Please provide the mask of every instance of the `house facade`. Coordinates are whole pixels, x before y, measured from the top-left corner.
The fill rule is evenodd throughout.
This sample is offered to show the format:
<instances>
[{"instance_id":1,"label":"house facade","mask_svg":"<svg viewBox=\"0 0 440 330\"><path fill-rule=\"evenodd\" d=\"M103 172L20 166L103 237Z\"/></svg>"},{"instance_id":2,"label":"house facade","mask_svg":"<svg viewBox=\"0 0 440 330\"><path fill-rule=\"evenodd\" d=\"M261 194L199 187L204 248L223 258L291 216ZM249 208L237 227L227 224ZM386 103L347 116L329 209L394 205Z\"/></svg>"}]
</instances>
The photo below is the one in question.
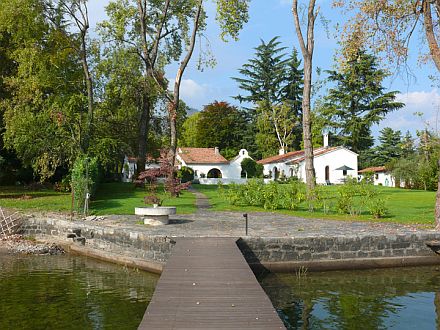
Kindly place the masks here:
<instances>
[{"instance_id":1,"label":"house facade","mask_svg":"<svg viewBox=\"0 0 440 330\"><path fill-rule=\"evenodd\" d=\"M202 184L217 184L220 179L225 184L234 182L237 183L242 183L246 181L246 174L242 172L241 163L244 158L251 158L246 149L241 149L238 155L230 161L224 158L220 153L218 148L186 148L182 147L177 149L176 161L178 168L185 166L192 168L194 172L194 178L198 180Z\"/></svg>"},{"instance_id":2,"label":"house facade","mask_svg":"<svg viewBox=\"0 0 440 330\"><path fill-rule=\"evenodd\" d=\"M314 149L314 165L317 184L343 184L349 176L357 178L358 170L358 155L344 147L330 147L327 146ZM305 155L304 150L296 151L285 153L281 149L279 155L274 156L258 161L264 168L264 175L273 180L283 178L295 177L305 182Z\"/></svg>"},{"instance_id":3,"label":"house facade","mask_svg":"<svg viewBox=\"0 0 440 330\"><path fill-rule=\"evenodd\" d=\"M368 174L372 174L372 178L374 186L375 185L381 185L387 187L396 187L396 181L394 177L386 168L385 166L380 166L376 167L371 167L363 169L358 172L361 180L363 178ZM404 186L404 182L402 182L401 184L402 188Z\"/></svg>"}]
</instances>

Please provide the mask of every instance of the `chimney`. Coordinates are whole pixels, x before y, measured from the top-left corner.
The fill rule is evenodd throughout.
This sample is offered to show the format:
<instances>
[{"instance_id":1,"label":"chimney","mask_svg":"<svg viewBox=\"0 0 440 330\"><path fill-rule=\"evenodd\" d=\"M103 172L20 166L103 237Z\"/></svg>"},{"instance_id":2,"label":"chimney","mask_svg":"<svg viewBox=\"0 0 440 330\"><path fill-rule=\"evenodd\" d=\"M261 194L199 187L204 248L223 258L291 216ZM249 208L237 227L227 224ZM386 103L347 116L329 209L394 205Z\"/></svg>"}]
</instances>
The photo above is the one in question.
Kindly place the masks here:
<instances>
[{"instance_id":1,"label":"chimney","mask_svg":"<svg viewBox=\"0 0 440 330\"><path fill-rule=\"evenodd\" d=\"M286 153L284 148L280 148L279 151L279 155L284 155Z\"/></svg>"},{"instance_id":2,"label":"chimney","mask_svg":"<svg viewBox=\"0 0 440 330\"><path fill-rule=\"evenodd\" d=\"M323 136L324 141L323 144L324 142L323 146L326 148L329 147L329 137L328 133L325 133Z\"/></svg>"},{"instance_id":3,"label":"chimney","mask_svg":"<svg viewBox=\"0 0 440 330\"><path fill-rule=\"evenodd\" d=\"M219 153L219 148L217 147L214 148L214 152L217 156Z\"/></svg>"}]
</instances>

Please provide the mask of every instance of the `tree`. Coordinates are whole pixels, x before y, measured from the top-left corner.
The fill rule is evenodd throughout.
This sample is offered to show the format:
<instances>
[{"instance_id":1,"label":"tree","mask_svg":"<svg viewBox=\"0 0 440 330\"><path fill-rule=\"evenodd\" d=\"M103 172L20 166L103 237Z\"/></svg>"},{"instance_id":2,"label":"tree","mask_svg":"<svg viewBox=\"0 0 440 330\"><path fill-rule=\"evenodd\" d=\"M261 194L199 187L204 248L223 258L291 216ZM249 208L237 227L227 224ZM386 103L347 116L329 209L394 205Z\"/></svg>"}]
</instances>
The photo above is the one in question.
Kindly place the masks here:
<instances>
[{"instance_id":1,"label":"tree","mask_svg":"<svg viewBox=\"0 0 440 330\"><path fill-rule=\"evenodd\" d=\"M197 124L200 119L201 112L196 112L190 116L183 122L181 136L179 142L180 146L189 147L197 147L198 143L197 136Z\"/></svg>"},{"instance_id":2,"label":"tree","mask_svg":"<svg viewBox=\"0 0 440 330\"><path fill-rule=\"evenodd\" d=\"M249 60L239 71L241 77L233 78L247 95L239 95L234 97L241 102L251 103L253 107L248 110L252 123L257 127L256 138L259 151L263 156L273 155L279 148L299 147L300 129L301 102L302 70L298 69L302 61L298 60L296 49L289 59L284 51L287 47L282 47L278 37L274 37L266 44L263 40L256 49L255 57Z\"/></svg>"},{"instance_id":3,"label":"tree","mask_svg":"<svg viewBox=\"0 0 440 330\"><path fill-rule=\"evenodd\" d=\"M389 62L395 63L397 68L405 64L408 56L410 41L414 37L417 26L421 24L424 35L423 40L427 42L429 49L429 59L433 61L439 72L440 70L439 30L437 28L440 12L440 0L426 0L418 1L402 0L381 1L359 0L334 0L335 6L344 8L353 13L352 18L346 22L341 38L343 45L343 59L351 59L359 48L371 49L377 53L382 53Z\"/></svg>"},{"instance_id":4,"label":"tree","mask_svg":"<svg viewBox=\"0 0 440 330\"><path fill-rule=\"evenodd\" d=\"M51 20L58 13L46 7L42 0L25 1L21 0L9 0L0 2L0 36L8 35L8 31L15 31L9 37L8 57L14 62L16 70L3 81L9 95L1 104L4 114L5 132L3 136L6 147L14 150L24 165L31 166L42 181L52 176L58 168L72 163L76 157L80 146L84 119L84 99L83 78L77 55L72 47L73 40L69 39L70 34L66 31L67 27L60 23L64 19Z\"/></svg>"},{"instance_id":5,"label":"tree","mask_svg":"<svg viewBox=\"0 0 440 330\"><path fill-rule=\"evenodd\" d=\"M220 151L228 158L227 156L236 155L241 148L242 148L241 143L245 129L245 120L243 115L237 108L230 105L226 102L217 102L217 101L206 106L201 113L200 118L197 124L197 139L199 147L219 147Z\"/></svg>"},{"instance_id":6,"label":"tree","mask_svg":"<svg viewBox=\"0 0 440 330\"><path fill-rule=\"evenodd\" d=\"M309 0L307 15L307 20L306 39L304 38L298 11L298 0L293 0L292 9L295 27L303 58L304 64L304 82L302 103L303 117L303 137L304 149L305 165L306 183L309 197L314 189L316 184L315 170L313 164L313 150L311 126L311 98L312 76L312 65L314 45L314 28L319 9L315 11L315 0Z\"/></svg>"},{"instance_id":7,"label":"tree","mask_svg":"<svg viewBox=\"0 0 440 330\"><path fill-rule=\"evenodd\" d=\"M147 148L147 142L149 134L150 122L154 108L159 96L164 94L167 89L167 82L163 75L163 67L173 60L177 60L182 52L183 42L186 38L185 32L188 28L188 14L192 7L192 2L172 1L168 0L164 2L139 0L116 0L110 2L106 8L109 19L98 25L103 39L110 47L125 48L137 55L141 65L141 70L143 78L140 87L139 99L137 104L139 113L137 139L137 156L138 162L137 167L140 171L145 167Z\"/></svg>"},{"instance_id":8,"label":"tree","mask_svg":"<svg viewBox=\"0 0 440 330\"><path fill-rule=\"evenodd\" d=\"M330 89L328 94L325 98L322 114L328 121L328 126L335 130L341 144L349 148L353 151L357 153L367 150L373 145L373 138L371 135L371 126L378 123L384 118L387 113L400 108L405 104L395 101L397 91L385 92L382 83L386 73L382 70L377 68L376 60L374 56L368 54L364 51L360 50L355 58L337 71L327 71L329 74L329 81L337 83L335 87Z\"/></svg>"},{"instance_id":9,"label":"tree","mask_svg":"<svg viewBox=\"0 0 440 330\"><path fill-rule=\"evenodd\" d=\"M379 139L380 143L376 148L376 154L375 161L378 166L385 165L394 159L399 159L402 155L402 138L400 130L395 131L388 126L380 131Z\"/></svg>"},{"instance_id":10,"label":"tree","mask_svg":"<svg viewBox=\"0 0 440 330\"><path fill-rule=\"evenodd\" d=\"M339 6L344 6L350 11L355 12L353 19L348 22L342 35L344 50L343 54L345 58L350 58L353 51L363 47L368 47L379 53L384 51L385 57L399 68L406 64L408 57L409 43L418 24L423 20L424 41L428 44L430 54L427 58L433 61L439 73L440 71L440 55L438 22L440 17L440 0L404 1L395 0L391 1L347 0L338 1L334 2ZM440 231L440 175L438 175L438 185L436 198L435 213L436 229ZM440 168L440 158L439 159L438 168Z\"/></svg>"},{"instance_id":11,"label":"tree","mask_svg":"<svg viewBox=\"0 0 440 330\"><path fill-rule=\"evenodd\" d=\"M241 163L241 165L242 171L246 172L246 177L249 178L262 177L263 175L263 165L259 164L254 160L250 158L245 158Z\"/></svg>"}]
</instances>

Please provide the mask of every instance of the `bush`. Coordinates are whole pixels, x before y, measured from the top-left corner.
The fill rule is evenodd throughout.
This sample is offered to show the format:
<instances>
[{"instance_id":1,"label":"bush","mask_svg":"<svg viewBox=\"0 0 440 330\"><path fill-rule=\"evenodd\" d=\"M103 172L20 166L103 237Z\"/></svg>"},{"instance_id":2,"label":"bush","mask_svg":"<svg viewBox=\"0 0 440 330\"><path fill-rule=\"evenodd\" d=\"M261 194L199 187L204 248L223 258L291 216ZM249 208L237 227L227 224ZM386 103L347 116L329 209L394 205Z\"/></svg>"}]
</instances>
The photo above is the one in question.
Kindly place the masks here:
<instances>
[{"instance_id":1,"label":"bush","mask_svg":"<svg viewBox=\"0 0 440 330\"><path fill-rule=\"evenodd\" d=\"M79 211L83 210L87 191L92 199L96 191L98 180L98 163L97 158L90 158L84 155L77 158L73 166L71 177L71 186L73 190L74 194L75 206L78 212Z\"/></svg>"},{"instance_id":2,"label":"bush","mask_svg":"<svg viewBox=\"0 0 440 330\"><path fill-rule=\"evenodd\" d=\"M276 182L271 182L267 184L264 184L263 180L251 179L245 184L241 185L233 184L229 185L229 189L224 189L224 197L233 205L238 205L259 206L269 210L284 209L296 209L305 197L305 185L299 182L282 185Z\"/></svg>"},{"instance_id":3,"label":"bush","mask_svg":"<svg viewBox=\"0 0 440 330\"><path fill-rule=\"evenodd\" d=\"M59 192L70 192L71 190L71 178L67 176L64 178L63 178L61 182L56 182L54 185L54 191Z\"/></svg>"},{"instance_id":4,"label":"bush","mask_svg":"<svg viewBox=\"0 0 440 330\"><path fill-rule=\"evenodd\" d=\"M194 172L192 168L184 166L182 166L177 172L177 178L178 178L182 181L180 182L184 183L195 180L194 179Z\"/></svg>"},{"instance_id":5,"label":"bush","mask_svg":"<svg viewBox=\"0 0 440 330\"><path fill-rule=\"evenodd\" d=\"M263 175L263 165L259 164L254 160L250 158L246 158L241 162L241 167L243 172L244 170L247 174L247 178L251 178L262 177Z\"/></svg>"}]
</instances>

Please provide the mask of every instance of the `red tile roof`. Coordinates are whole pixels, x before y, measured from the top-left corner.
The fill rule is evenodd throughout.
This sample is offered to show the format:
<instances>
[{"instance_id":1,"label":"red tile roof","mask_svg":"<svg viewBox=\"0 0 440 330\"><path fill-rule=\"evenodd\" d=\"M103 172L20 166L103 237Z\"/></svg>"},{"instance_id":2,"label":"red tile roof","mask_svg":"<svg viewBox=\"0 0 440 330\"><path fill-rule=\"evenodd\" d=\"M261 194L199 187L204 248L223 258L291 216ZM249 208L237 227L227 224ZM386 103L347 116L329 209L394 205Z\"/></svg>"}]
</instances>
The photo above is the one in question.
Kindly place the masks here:
<instances>
[{"instance_id":1,"label":"red tile roof","mask_svg":"<svg viewBox=\"0 0 440 330\"><path fill-rule=\"evenodd\" d=\"M313 152L314 157L315 157L328 153L337 149L339 148L337 147L325 147L327 148L322 147L320 148L314 149ZM293 160L287 163L287 164L291 165L292 164L296 164L301 162L305 160L305 157L303 153L301 156L301 157L293 159Z\"/></svg>"},{"instance_id":2,"label":"red tile roof","mask_svg":"<svg viewBox=\"0 0 440 330\"><path fill-rule=\"evenodd\" d=\"M377 167L369 167L358 171L358 173L373 172L384 172L386 171L386 167L384 166L379 166Z\"/></svg>"},{"instance_id":3,"label":"red tile roof","mask_svg":"<svg viewBox=\"0 0 440 330\"><path fill-rule=\"evenodd\" d=\"M272 156L258 161L257 163L261 164L265 165L263 164L277 163L289 160L300 156L304 154L304 151L302 150L298 150L300 151L295 151L289 152L285 154Z\"/></svg>"},{"instance_id":4,"label":"red tile roof","mask_svg":"<svg viewBox=\"0 0 440 330\"><path fill-rule=\"evenodd\" d=\"M297 151L289 152L287 153L282 155L278 155L263 159L257 162L264 165L264 164L277 163L284 162L290 164L298 163L304 160L305 158L304 154L304 150L301 150ZM314 149L313 153L315 157L332 151L338 148L339 147L328 147L326 148L322 147L320 148Z\"/></svg>"},{"instance_id":5,"label":"red tile roof","mask_svg":"<svg viewBox=\"0 0 440 330\"><path fill-rule=\"evenodd\" d=\"M220 153L216 152L216 148L185 148L181 147L183 148L178 148L178 154L183 160L187 164L219 164L217 163L226 164L230 162L224 158Z\"/></svg>"}]
</instances>

